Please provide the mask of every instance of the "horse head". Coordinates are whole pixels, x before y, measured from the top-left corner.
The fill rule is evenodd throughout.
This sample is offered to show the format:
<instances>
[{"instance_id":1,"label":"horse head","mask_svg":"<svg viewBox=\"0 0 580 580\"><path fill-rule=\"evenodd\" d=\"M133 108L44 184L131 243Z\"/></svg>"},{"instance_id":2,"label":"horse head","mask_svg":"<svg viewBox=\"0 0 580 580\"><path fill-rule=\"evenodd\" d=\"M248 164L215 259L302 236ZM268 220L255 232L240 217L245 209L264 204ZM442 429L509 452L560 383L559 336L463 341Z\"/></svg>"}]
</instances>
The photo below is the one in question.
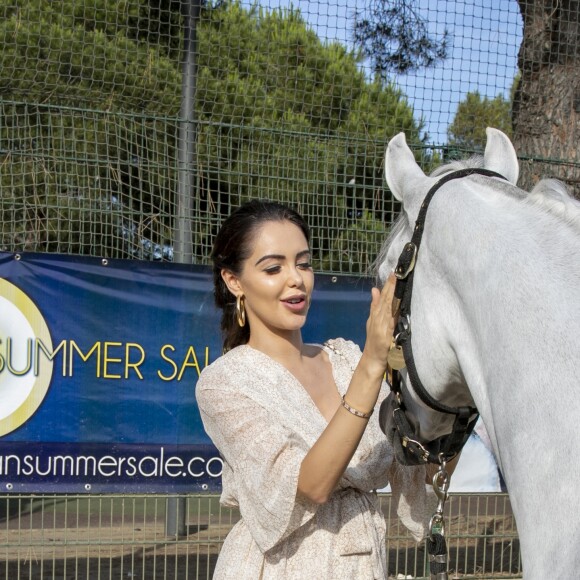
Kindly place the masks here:
<instances>
[{"instance_id":1,"label":"horse head","mask_svg":"<svg viewBox=\"0 0 580 580\"><path fill-rule=\"evenodd\" d=\"M437 176L454 169L471 165L482 166L503 176L511 183L515 185L519 174L519 164L513 145L506 135L497 129L487 128L487 142L483 159L474 159L464 162L452 163L437 170L430 176L425 175L415 160L414 156L407 144L404 133L399 133L389 142L385 156L385 178L390 190L395 198L402 203L403 211L399 221L395 224L390 237L381 253L378 272L380 280L385 281L390 271L394 269L403 246L411 237L420 208L427 191L437 182ZM388 251L385 256L384 249Z\"/></svg>"},{"instance_id":2,"label":"horse head","mask_svg":"<svg viewBox=\"0 0 580 580\"><path fill-rule=\"evenodd\" d=\"M398 278L397 293L399 301L407 294L407 307L397 328L398 337L403 336L401 340L406 366L399 372L394 369L391 379L397 386L381 408L381 426L394 445L399 461L407 465L450 458L460 449L472 430L478 415L460 360L461 341L470 339L456 291L449 279L462 270L461 259L443 255L453 249L454 230L460 226L451 219L442 223L438 220L435 236L427 217L427 209L437 190L453 179L484 174L481 179L500 179L514 187L518 177L519 167L515 151L509 139L500 131L487 128L488 141L483 158L471 163L476 169L466 171L467 163L446 166L428 177L419 167L402 133L391 140L386 151L385 172L387 183L394 196L402 203L403 210L378 258L378 275L382 283L393 270ZM449 269L441 269L440 264L444 256L450 262L459 261ZM447 190L465 186L449 183ZM411 297L412 287L415 291L411 316ZM435 200L432 205L439 206L437 213L441 214L441 204ZM413 279L407 288L407 277ZM426 240L421 240L426 228ZM464 191L453 195L466 195ZM473 268L468 263L463 268Z\"/></svg>"}]
</instances>

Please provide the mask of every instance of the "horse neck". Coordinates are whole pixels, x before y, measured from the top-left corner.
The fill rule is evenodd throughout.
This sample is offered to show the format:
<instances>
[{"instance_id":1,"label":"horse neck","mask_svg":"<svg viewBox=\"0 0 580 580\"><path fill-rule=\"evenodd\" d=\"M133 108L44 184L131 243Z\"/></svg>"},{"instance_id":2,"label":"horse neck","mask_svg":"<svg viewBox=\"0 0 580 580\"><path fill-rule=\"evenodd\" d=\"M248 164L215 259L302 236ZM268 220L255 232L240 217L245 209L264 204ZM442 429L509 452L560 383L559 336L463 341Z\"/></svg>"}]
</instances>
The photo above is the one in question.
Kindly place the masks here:
<instances>
[{"instance_id":1,"label":"horse neck","mask_svg":"<svg viewBox=\"0 0 580 580\"><path fill-rule=\"evenodd\" d=\"M429 383L428 389L433 395L446 377L439 369L458 367L447 374L463 379L459 388L469 388L483 419L507 483L530 578L572 577L554 572L557 567L575 571L580 560L572 549L559 552L557 533L538 534L537 522L542 521L548 531L562 530L567 541L573 531L577 540L580 509L570 502L580 476L580 438L576 432L580 416L580 399L577 395L578 356L577 341L580 334L580 236L570 227L540 213L498 202L493 205L471 202L458 204L447 198L432 207L417 263L412 325L419 375ZM449 360L429 361L434 351ZM560 554L556 560L550 562L543 554ZM446 391L440 391L440 399L445 400ZM577 563L570 567L571 558Z\"/></svg>"}]
</instances>

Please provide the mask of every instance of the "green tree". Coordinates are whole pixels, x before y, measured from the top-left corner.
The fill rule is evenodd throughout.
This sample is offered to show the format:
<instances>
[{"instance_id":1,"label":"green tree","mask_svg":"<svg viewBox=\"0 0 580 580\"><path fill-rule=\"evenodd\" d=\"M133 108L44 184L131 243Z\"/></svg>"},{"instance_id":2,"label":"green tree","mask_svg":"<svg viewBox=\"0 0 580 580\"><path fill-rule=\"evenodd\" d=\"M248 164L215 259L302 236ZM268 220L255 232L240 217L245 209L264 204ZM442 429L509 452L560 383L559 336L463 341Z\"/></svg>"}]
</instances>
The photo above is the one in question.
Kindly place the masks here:
<instances>
[{"instance_id":1,"label":"green tree","mask_svg":"<svg viewBox=\"0 0 580 580\"><path fill-rule=\"evenodd\" d=\"M369 248L378 248L385 240L389 231L388 226L382 221L377 220L373 213L363 209L361 216L354 219L333 239L328 252L324 254L321 265L322 269L329 271L343 271L354 272L368 275L372 275L373 262L377 253L369 253Z\"/></svg>"},{"instance_id":2,"label":"green tree","mask_svg":"<svg viewBox=\"0 0 580 580\"><path fill-rule=\"evenodd\" d=\"M167 235L169 223L160 217L169 212L172 196L167 194L173 171L166 162L168 122L155 116L161 110L167 115L178 115L181 75L162 45L140 43L123 34L138 17L140 6L136 2L101 0L90 2L4 1L0 3L0 131L2 162L0 185L1 246L67 253L91 253L101 255L144 255L138 234L161 239Z\"/></svg>"},{"instance_id":3,"label":"green tree","mask_svg":"<svg viewBox=\"0 0 580 580\"><path fill-rule=\"evenodd\" d=\"M487 127L493 127L501 130L511 137L511 103L500 94L494 98L482 97L478 91L468 93L465 99L459 105L453 121L448 129L449 145L455 148L471 152L484 150L486 140L486 135L485 131Z\"/></svg>"},{"instance_id":4,"label":"green tree","mask_svg":"<svg viewBox=\"0 0 580 580\"><path fill-rule=\"evenodd\" d=\"M150 243L171 245L178 168L176 146L180 123L181 77L181 15L172 1L104 0L52 2L48 0L0 0L0 168L0 243L3 247L114 256L152 257ZM386 141L403 129L412 145L422 145L421 126L400 90L381 80L368 81L361 69L359 55L340 44L321 42L296 10L266 11L234 1L204 6L198 27L195 184L193 233L198 261L207 259L209 235L232 206L252 197L266 197L294 203L306 214L313 228L320 264L331 249L331 242L366 211L379 221L390 220L395 209L383 186L381 167ZM156 21L155 11L164 11L163 19ZM366 252L375 255L374 240Z\"/></svg>"},{"instance_id":5,"label":"green tree","mask_svg":"<svg viewBox=\"0 0 580 580\"><path fill-rule=\"evenodd\" d=\"M198 82L200 109L209 122L203 124L198 155L205 160L207 182L219 183L222 189L210 188L208 195L215 196L210 207L219 206L225 190L227 199L238 196L239 201L258 195L296 204L307 216L314 232L315 265L331 263L324 258L331 250L332 241L366 209L380 220L391 221L396 210L391 197L384 190L381 166L386 142L402 129L413 144L420 144L421 122L414 119L413 111L400 90L379 80L369 82L360 69L357 55L338 43L324 44L305 24L298 11L248 11L235 4L212 14L221 24L205 28L201 41L214 49L210 52L199 51L216 59L225 54L239 55L225 66L216 62L202 67ZM368 245L367 253L376 255L377 245Z\"/></svg>"}]
</instances>

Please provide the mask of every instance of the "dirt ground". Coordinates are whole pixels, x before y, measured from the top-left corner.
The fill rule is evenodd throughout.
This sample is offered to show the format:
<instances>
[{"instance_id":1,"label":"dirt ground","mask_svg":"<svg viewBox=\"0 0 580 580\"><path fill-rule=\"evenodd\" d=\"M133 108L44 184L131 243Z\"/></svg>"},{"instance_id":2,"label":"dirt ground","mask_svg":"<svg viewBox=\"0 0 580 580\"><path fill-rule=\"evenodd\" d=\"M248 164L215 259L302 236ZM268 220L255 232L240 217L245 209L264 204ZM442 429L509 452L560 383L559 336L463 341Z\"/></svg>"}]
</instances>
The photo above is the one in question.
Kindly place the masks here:
<instances>
[{"instance_id":1,"label":"dirt ground","mask_svg":"<svg viewBox=\"0 0 580 580\"><path fill-rule=\"evenodd\" d=\"M217 519L210 514L196 517L195 524L189 524L183 537L167 538L163 514L139 515L108 506L99 506L97 517L89 511L77 509L72 505L52 511L45 509L0 519L0 580L60 580L95 579L192 580L211 578L223 539L237 518L230 519L225 524L223 514ZM475 578L521 578L519 544L514 532L513 515L502 506L485 506L485 515L478 514L481 506L454 508L453 503L446 520L446 534L448 539L450 579ZM393 514L390 504L384 507L389 524L387 536L389 578L404 577L420 578L426 576L424 544L415 544Z\"/></svg>"}]
</instances>

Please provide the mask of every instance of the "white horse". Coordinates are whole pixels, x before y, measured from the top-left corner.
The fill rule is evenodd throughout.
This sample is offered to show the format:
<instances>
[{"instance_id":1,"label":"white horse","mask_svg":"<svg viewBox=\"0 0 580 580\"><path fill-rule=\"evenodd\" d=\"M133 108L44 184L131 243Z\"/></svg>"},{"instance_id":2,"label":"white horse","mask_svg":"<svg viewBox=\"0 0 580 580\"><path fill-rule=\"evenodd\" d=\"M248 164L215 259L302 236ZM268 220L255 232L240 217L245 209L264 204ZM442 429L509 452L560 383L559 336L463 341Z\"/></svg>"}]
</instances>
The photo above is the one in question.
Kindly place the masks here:
<instances>
[{"instance_id":1,"label":"white horse","mask_svg":"<svg viewBox=\"0 0 580 580\"><path fill-rule=\"evenodd\" d=\"M388 144L385 161L386 182L395 197L402 202L403 212L379 256L379 276L384 282L411 234L423 199L440 175L473 163L502 175L508 180L476 175L447 182L436 192L427 213L423 237L415 266L412 299L411 342L418 374L430 396L448 406L475 405L481 415L505 478L518 529L525 578L531 580L580 579L580 204L566 193L564 186L553 180L541 181L529 194L515 186L520 169L511 141L502 132L488 128L484 157L439 168L432 177L423 174L401 133ZM405 389L407 415L418 425L420 439L430 441L449 431L453 417L434 412ZM409 377L402 371L403 383Z\"/></svg>"}]
</instances>

